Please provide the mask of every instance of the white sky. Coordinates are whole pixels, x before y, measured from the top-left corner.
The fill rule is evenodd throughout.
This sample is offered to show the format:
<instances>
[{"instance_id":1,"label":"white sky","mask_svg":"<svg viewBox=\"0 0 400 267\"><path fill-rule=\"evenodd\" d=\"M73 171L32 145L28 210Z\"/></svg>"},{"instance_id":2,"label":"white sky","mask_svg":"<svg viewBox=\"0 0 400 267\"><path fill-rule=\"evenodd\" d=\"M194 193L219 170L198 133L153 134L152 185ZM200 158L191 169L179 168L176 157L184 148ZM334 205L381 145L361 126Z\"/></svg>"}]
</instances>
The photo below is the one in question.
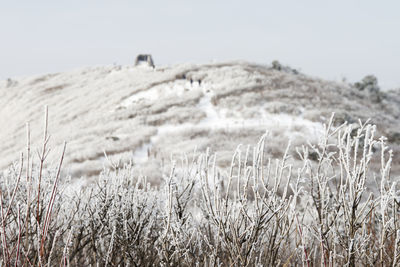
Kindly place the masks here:
<instances>
[{"instance_id":1,"label":"white sky","mask_svg":"<svg viewBox=\"0 0 400 267\"><path fill-rule=\"evenodd\" d=\"M183 62L206 63L212 60L233 60L240 59L265 64L277 59L310 75L339 80L344 77L353 82L368 74L375 74L383 88L400 87L400 1L353 1L349 0L321 1L255 1L251 0L151 1L86 0L50 1L2 1L0 3L0 79L18 76L64 71L84 66L114 64L132 64L137 53L151 53L156 64L170 64Z\"/></svg>"}]
</instances>

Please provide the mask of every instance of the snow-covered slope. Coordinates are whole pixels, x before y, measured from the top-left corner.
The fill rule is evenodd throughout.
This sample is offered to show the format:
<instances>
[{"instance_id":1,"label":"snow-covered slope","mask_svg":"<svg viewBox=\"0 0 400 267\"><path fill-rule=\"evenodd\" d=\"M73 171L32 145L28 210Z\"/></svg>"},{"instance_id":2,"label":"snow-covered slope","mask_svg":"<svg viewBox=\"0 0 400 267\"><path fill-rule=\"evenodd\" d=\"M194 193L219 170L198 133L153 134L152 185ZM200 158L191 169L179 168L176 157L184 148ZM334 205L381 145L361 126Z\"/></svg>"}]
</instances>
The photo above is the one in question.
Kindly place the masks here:
<instances>
[{"instance_id":1,"label":"snow-covered slope","mask_svg":"<svg viewBox=\"0 0 400 267\"><path fill-rule=\"evenodd\" d=\"M365 119L369 118L380 127L381 133L392 137L395 152L397 149L400 110L397 92L381 93L377 102L366 93L361 92L347 84L331 82L244 62L229 62L216 64L196 65L185 64L168 67L158 67L154 69L144 66L111 66L86 68L64 73L0 81L0 169L18 158L18 153L24 150L26 139L25 122L29 121L32 129L32 143L39 145L44 114L43 107L48 104L52 147L56 148L49 157L57 159L57 149L65 139L68 143L66 162L67 170L73 177L97 174L107 164L133 160L147 176L156 178L168 165L171 154L179 158L184 154L192 154L195 148L202 151L209 147L220 155L219 166L228 166L233 151L238 144L254 144L267 129L270 133L272 142L267 147L271 156L280 156L290 138L294 145L316 142L322 130L322 125L333 111L337 113L337 123L344 121L356 122L358 118ZM109 159L105 161L105 153Z\"/></svg>"}]
</instances>

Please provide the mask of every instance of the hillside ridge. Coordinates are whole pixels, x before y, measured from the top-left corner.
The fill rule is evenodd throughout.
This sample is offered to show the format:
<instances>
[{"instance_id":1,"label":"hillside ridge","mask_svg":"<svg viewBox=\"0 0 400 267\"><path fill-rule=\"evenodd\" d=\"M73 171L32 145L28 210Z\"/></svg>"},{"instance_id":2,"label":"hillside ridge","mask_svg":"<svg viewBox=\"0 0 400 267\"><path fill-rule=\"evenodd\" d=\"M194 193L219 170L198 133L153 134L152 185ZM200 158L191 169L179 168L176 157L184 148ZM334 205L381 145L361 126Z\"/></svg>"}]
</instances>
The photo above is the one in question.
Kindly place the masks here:
<instances>
[{"instance_id":1,"label":"hillside ridge","mask_svg":"<svg viewBox=\"0 0 400 267\"><path fill-rule=\"evenodd\" d=\"M48 105L50 114L50 129L53 147L58 148L64 140L68 141L66 161L67 172L74 177L97 175L109 161L133 162L141 167L140 171L151 177L156 177L169 166L165 162L173 155L192 154L195 148L202 151L209 147L220 154L220 166L227 166L230 162L230 156L238 144L254 144L261 135L268 131L274 140L269 149L270 156L279 157L290 138L295 146L308 143L316 143L323 128L323 124L335 111L337 124L347 121L354 124L371 118L371 122L378 125L378 133L387 136L392 143L394 151L398 150L399 135L400 98L398 91L378 92L374 95L366 91L361 91L351 84L328 81L307 76L292 69L258 65L246 62L238 61L210 64L184 64L151 68L144 66L113 66L91 67L67 72L20 78L14 80L0 81L0 123L6 126L0 133L0 168L4 168L17 158L19 152L23 151L26 141L26 131L25 122L29 122L32 129L32 143L40 143L43 114L43 106Z\"/></svg>"}]
</instances>

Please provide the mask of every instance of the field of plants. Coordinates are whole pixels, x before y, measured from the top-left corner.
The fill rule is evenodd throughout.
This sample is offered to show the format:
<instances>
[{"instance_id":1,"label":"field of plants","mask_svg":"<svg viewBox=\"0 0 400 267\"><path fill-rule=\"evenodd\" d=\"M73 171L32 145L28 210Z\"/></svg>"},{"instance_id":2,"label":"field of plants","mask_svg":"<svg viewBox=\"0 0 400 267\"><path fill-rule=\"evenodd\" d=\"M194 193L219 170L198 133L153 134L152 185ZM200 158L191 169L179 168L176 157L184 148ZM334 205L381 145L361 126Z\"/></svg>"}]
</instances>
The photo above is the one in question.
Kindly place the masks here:
<instances>
[{"instance_id":1,"label":"field of plants","mask_svg":"<svg viewBox=\"0 0 400 267\"><path fill-rule=\"evenodd\" d=\"M301 167L295 169L291 163L292 157L287 152L291 149L289 144L281 158L267 158L264 151L274 141L266 132L254 146L240 147L233 151L230 167L222 168L215 165L218 155L209 153L194 153L190 157L183 155L172 160L170 171L161 177L159 185L152 187L145 177L135 173L132 163L118 164L114 162L97 177L93 183L76 190L70 188L68 177L63 177L62 172L66 144L55 166L46 162L51 145L46 112L41 148L33 152L28 130L26 148L19 161L10 166L0 177L1 201L1 266L251 266L398 266L400 251L400 222L398 185L391 176L392 152L383 137L376 136L376 126L361 122L357 128L346 123L334 127L334 116L323 126L323 132L316 145L306 144L295 148L303 163ZM370 168L371 164L380 164L378 172Z\"/></svg>"}]
</instances>

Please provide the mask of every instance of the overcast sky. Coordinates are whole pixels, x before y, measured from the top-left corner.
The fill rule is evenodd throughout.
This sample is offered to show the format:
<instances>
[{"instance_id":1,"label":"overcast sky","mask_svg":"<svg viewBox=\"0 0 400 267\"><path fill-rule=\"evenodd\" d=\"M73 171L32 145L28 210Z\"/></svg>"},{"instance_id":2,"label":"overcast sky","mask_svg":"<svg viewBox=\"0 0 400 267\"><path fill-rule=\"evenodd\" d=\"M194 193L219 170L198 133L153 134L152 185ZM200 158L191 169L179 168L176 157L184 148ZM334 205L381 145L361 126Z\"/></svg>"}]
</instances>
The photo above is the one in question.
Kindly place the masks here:
<instances>
[{"instance_id":1,"label":"overcast sky","mask_svg":"<svg viewBox=\"0 0 400 267\"><path fill-rule=\"evenodd\" d=\"M339 80L344 77L353 82L368 74L375 74L383 88L400 87L400 1L356 1L344 0L326 1L250 1L221 0L181 1L111 1L74 1L10 1L0 1L0 79L19 76L64 71L91 65L132 64L137 53L151 53L156 64L171 64L185 62L202 63L240 59L263 64L267 64L276 59L293 67L301 69L304 73L329 79Z\"/></svg>"}]
</instances>

